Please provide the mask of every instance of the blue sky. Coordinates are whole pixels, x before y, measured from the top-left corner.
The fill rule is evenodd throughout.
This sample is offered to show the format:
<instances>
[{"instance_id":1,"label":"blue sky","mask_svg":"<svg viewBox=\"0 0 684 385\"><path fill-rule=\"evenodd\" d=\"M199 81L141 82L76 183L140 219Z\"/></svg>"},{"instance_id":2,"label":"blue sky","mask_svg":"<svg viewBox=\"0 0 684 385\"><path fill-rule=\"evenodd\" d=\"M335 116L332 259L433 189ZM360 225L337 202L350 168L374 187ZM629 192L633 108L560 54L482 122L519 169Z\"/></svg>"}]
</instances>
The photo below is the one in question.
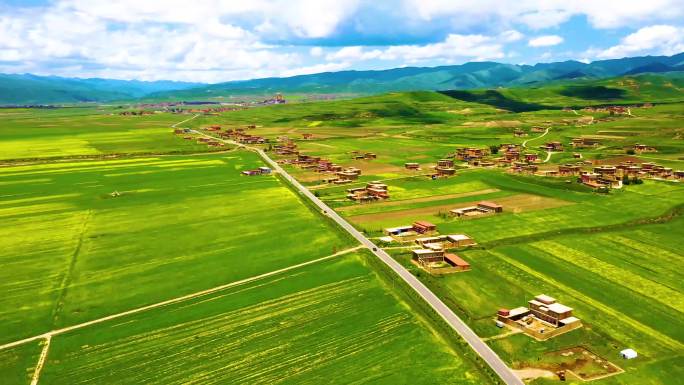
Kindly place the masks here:
<instances>
[{"instance_id":1,"label":"blue sky","mask_svg":"<svg viewBox=\"0 0 684 385\"><path fill-rule=\"evenodd\" d=\"M524 64L568 60L589 61L639 55L670 55L684 51L684 0L517 0L513 1L485 0L470 1L454 0L207 0L192 2L185 0L0 0L0 72L66 76L153 80L161 79L212 82L352 69L380 69L407 66L434 66L486 60Z\"/></svg>"}]
</instances>

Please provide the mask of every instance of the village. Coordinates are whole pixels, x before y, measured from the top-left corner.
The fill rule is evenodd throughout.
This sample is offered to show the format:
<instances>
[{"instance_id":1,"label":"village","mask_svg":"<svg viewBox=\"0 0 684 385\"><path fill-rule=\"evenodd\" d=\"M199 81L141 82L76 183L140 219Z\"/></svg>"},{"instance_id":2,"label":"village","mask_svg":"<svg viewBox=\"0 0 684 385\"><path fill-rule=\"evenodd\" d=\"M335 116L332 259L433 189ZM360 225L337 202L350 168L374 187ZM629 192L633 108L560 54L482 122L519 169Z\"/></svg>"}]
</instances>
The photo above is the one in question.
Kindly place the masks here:
<instances>
[{"instance_id":1,"label":"village","mask_svg":"<svg viewBox=\"0 0 684 385\"><path fill-rule=\"evenodd\" d=\"M632 184L641 184L646 179L677 181L684 179L684 171L674 170L651 161L640 161L635 157L625 157L614 163L609 160L591 161L584 159L585 152L602 148L604 139L585 136L572 138L567 142L551 140L532 147L514 143L506 143L485 147L454 147L453 151L440 157L422 161L405 161L402 167L407 176L436 181L459 177L459 171L485 169L500 170L504 173L563 179L568 183L579 183L598 192L605 192ZM226 129L218 124L201 127L206 136L187 129L174 129L174 134L210 147L225 147L221 139L245 145L257 146L273 156L277 163L315 178L310 179L310 189L342 187L347 204L357 205L374 204L391 200L391 183L380 178L372 178L364 173L364 167L383 160L382 155L360 149L345 152L342 156L332 157L311 154L301 149L303 143L316 141L317 135L312 132L266 137L256 133L258 126L251 124ZM468 251L481 249L476 240L462 232L440 232L437 225L425 219L418 219L404 225L384 228L381 236L373 238L378 247L398 255L403 255L413 268L436 278L472 274L481 267ZM520 333L542 343L582 328L584 323L573 314L574 309L545 294L540 294L527 301L526 306L518 306L513 302L497 305L492 327L501 330L501 338ZM558 379L565 380L568 374L586 381L621 373L623 369L594 353L578 347L571 347L559 353L568 364L553 372ZM466 233L469 220L501 215L507 212L505 205L495 199L456 204L434 215L443 215L442 219L445 223L462 222ZM659 152L656 147L640 143L636 143L622 150L628 154L640 155ZM244 177L271 175L274 171L267 166L239 171ZM558 163L548 162L552 155L568 151L574 161ZM626 360L639 356L634 348L624 348L619 356ZM602 112L630 115L630 109L606 107ZM528 137L528 132L516 128L513 137ZM598 374L586 374L583 368L591 365ZM536 127L530 132L543 133L548 130Z\"/></svg>"}]
</instances>

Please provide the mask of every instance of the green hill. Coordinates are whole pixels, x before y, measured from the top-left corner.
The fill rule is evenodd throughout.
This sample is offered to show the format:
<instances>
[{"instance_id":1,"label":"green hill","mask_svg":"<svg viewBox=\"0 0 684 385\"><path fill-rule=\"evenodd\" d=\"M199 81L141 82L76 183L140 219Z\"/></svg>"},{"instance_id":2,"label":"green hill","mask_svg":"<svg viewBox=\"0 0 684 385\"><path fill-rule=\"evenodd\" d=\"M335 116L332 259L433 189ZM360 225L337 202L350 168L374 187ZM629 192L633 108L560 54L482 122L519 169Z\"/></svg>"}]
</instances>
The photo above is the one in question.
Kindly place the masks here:
<instances>
[{"instance_id":1,"label":"green hill","mask_svg":"<svg viewBox=\"0 0 684 385\"><path fill-rule=\"evenodd\" d=\"M684 69L684 53L672 56L651 56L599 61L588 63L572 61L531 65L518 65L489 62L468 63L461 65L425 68L413 67L376 71L345 71L296 76L285 78L269 78L222 83L179 91L157 93L149 96L153 98L182 100L193 99L218 99L229 96L252 95L268 96L276 92L313 94L320 93L374 94L397 91L470 89L521 86L537 86L562 80L575 79L586 79L591 80L653 72L675 74Z\"/></svg>"}]
</instances>

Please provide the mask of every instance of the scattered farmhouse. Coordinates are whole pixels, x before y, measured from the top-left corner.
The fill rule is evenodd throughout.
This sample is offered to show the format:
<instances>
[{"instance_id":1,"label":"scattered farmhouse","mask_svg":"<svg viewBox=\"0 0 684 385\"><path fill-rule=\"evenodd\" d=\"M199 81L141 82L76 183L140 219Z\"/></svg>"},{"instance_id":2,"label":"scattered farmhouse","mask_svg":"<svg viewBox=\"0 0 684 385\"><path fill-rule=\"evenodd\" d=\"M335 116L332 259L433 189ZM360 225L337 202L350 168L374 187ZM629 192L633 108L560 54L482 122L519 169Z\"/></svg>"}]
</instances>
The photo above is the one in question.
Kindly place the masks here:
<instances>
[{"instance_id":1,"label":"scattered farmhouse","mask_svg":"<svg viewBox=\"0 0 684 385\"><path fill-rule=\"evenodd\" d=\"M499 213L503 212L503 206L493 202L486 201L482 201L473 206L472 206L450 210L450 215L457 217L465 217L482 216L482 215Z\"/></svg>"},{"instance_id":2,"label":"scattered farmhouse","mask_svg":"<svg viewBox=\"0 0 684 385\"><path fill-rule=\"evenodd\" d=\"M365 187L353 188L347 190L347 197L352 200L359 202L369 202L377 200L385 199L389 199L388 187L387 185L377 181L369 182Z\"/></svg>"},{"instance_id":3,"label":"scattered farmhouse","mask_svg":"<svg viewBox=\"0 0 684 385\"><path fill-rule=\"evenodd\" d=\"M438 162L437 166L435 168L435 172L437 172L433 175L440 177L443 176L447 176L454 175L455 173L454 163L453 160L449 159L440 159Z\"/></svg>"},{"instance_id":4,"label":"scattered farmhouse","mask_svg":"<svg viewBox=\"0 0 684 385\"><path fill-rule=\"evenodd\" d=\"M528 135L526 132L520 129L515 129L514 132L514 137L524 137Z\"/></svg>"},{"instance_id":5,"label":"scattered farmhouse","mask_svg":"<svg viewBox=\"0 0 684 385\"><path fill-rule=\"evenodd\" d=\"M405 168L411 170L418 170L420 169L420 165L417 163L409 162L404 164Z\"/></svg>"},{"instance_id":6,"label":"scattered farmhouse","mask_svg":"<svg viewBox=\"0 0 684 385\"><path fill-rule=\"evenodd\" d=\"M579 175L581 171L581 167L580 165L572 164L564 164L558 166L558 175L563 176L574 176Z\"/></svg>"},{"instance_id":7,"label":"scattered farmhouse","mask_svg":"<svg viewBox=\"0 0 684 385\"><path fill-rule=\"evenodd\" d=\"M657 152L657 149L654 147L643 144L636 144L633 146L633 150L637 153L653 152Z\"/></svg>"},{"instance_id":8,"label":"scattered farmhouse","mask_svg":"<svg viewBox=\"0 0 684 385\"><path fill-rule=\"evenodd\" d=\"M271 169L267 167L260 167L256 169L242 171L242 175L250 176L263 175L269 174L271 173Z\"/></svg>"},{"instance_id":9,"label":"scattered farmhouse","mask_svg":"<svg viewBox=\"0 0 684 385\"><path fill-rule=\"evenodd\" d=\"M443 250L455 248L460 248L474 245L476 244L474 240L465 234L452 234L448 235L444 235L416 238L414 242L424 249Z\"/></svg>"},{"instance_id":10,"label":"scattered farmhouse","mask_svg":"<svg viewBox=\"0 0 684 385\"><path fill-rule=\"evenodd\" d=\"M408 226L404 226L389 228L384 229L385 234L391 236L395 239L401 241L407 241L414 240L416 236L423 235L430 235L436 233L436 226L430 222L424 221L415 221L412 225Z\"/></svg>"},{"instance_id":11,"label":"scattered farmhouse","mask_svg":"<svg viewBox=\"0 0 684 385\"><path fill-rule=\"evenodd\" d=\"M551 152L562 152L564 149L562 143L557 141L552 141L554 142L548 142L545 144L540 146L540 149Z\"/></svg>"},{"instance_id":12,"label":"scattered farmhouse","mask_svg":"<svg viewBox=\"0 0 684 385\"><path fill-rule=\"evenodd\" d=\"M497 313L497 321L504 323L522 330L527 334L539 340L544 340L567 332L578 328L582 326L581 321L572 315L573 309L557 302L554 298L542 294L529 301L527 307L519 307L511 310L505 309L500 309Z\"/></svg>"},{"instance_id":13,"label":"scattered farmhouse","mask_svg":"<svg viewBox=\"0 0 684 385\"><path fill-rule=\"evenodd\" d=\"M573 148L582 148L597 147L601 144L599 139L592 138L580 137L581 138L576 138L572 139L571 144Z\"/></svg>"},{"instance_id":14,"label":"scattered farmhouse","mask_svg":"<svg viewBox=\"0 0 684 385\"><path fill-rule=\"evenodd\" d=\"M366 152L352 151L351 154L352 154L352 158L356 160L366 160L377 159L377 154L372 152Z\"/></svg>"},{"instance_id":15,"label":"scattered farmhouse","mask_svg":"<svg viewBox=\"0 0 684 385\"><path fill-rule=\"evenodd\" d=\"M466 271L470 270L470 264L457 255L451 253L447 253L442 250L421 249L417 249L412 251L413 256L412 261L432 274L443 274Z\"/></svg>"}]
</instances>

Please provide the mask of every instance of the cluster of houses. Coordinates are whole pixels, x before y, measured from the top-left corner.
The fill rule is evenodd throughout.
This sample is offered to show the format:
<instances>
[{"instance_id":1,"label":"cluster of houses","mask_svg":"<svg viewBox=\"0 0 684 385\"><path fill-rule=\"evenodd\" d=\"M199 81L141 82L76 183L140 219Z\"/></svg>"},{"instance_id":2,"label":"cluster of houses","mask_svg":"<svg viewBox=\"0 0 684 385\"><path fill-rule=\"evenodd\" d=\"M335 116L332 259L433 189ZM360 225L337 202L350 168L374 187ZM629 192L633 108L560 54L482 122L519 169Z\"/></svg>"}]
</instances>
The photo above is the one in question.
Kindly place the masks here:
<instances>
[{"instance_id":1,"label":"cluster of houses","mask_svg":"<svg viewBox=\"0 0 684 385\"><path fill-rule=\"evenodd\" d=\"M451 249L468 247L476 244L474 240L465 234L438 235L435 224L427 221L417 221L409 226L403 226L385 229L384 231L387 236L380 239L387 242L395 241L415 243L416 248L411 250L413 263L429 272L433 274L444 274L470 270L470 264L458 255L447 251Z\"/></svg>"},{"instance_id":2,"label":"cluster of houses","mask_svg":"<svg viewBox=\"0 0 684 385\"><path fill-rule=\"evenodd\" d=\"M221 138L234 140L236 142L244 144L264 144L269 142L269 139L260 136L252 135L248 133L242 128L238 128L234 129L228 129L218 134ZM248 128L252 128L254 126L248 126ZM220 131L220 126L219 129L214 131Z\"/></svg>"},{"instance_id":3,"label":"cluster of houses","mask_svg":"<svg viewBox=\"0 0 684 385\"><path fill-rule=\"evenodd\" d=\"M271 174L271 169L267 167L258 167L260 168L250 170L246 170L241 172L242 175L251 176L264 175Z\"/></svg>"},{"instance_id":4,"label":"cluster of houses","mask_svg":"<svg viewBox=\"0 0 684 385\"><path fill-rule=\"evenodd\" d=\"M459 217L471 217L478 216L495 214L503 212L503 206L493 202L485 201L480 201L475 206L471 206L455 209L449 211L450 216Z\"/></svg>"},{"instance_id":5,"label":"cluster of houses","mask_svg":"<svg viewBox=\"0 0 684 385\"><path fill-rule=\"evenodd\" d=\"M684 180L684 171L680 170L674 172L672 168L665 167L652 162L645 162L640 164L630 161L626 161L615 165L601 165L595 166L589 171L583 169L585 162L579 162L575 164L563 164L558 166L558 170L545 171L544 175L549 176L575 176L579 177L580 182L592 188L618 188L622 186L622 182L625 177L629 179L665 179Z\"/></svg>"},{"instance_id":6,"label":"cluster of houses","mask_svg":"<svg viewBox=\"0 0 684 385\"><path fill-rule=\"evenodd\" d=\"M479 161L489 154L488 150L486 149L471 147L467 147L463 148L457 148L455 154L455 159L467 162L471 164L477 165Z\"/></svg>"},{"instance_id":7,"label":"cluster of houses","mask_svg":"<svg viewBox=\"0 0 684 385\"><path fill-rule=\"evenodd\" d=\"M351 188L347 190L347 198L357 202L368 202L387 199L389 198L388 186L378 181L374 181L367 183L365 187Z\"/></svg>"},{"instance_id":8,"label":"cluster of houses","mask_svg":"<svg viewBox=\"0 0 684 385\"><path fill-rule=\"evenodd\" d=\"M210 147L223 147L224 143L212 138L206 137L200 137L196 140L198 144L205 144ZM189 139L192 139L192 137L189 138ZM188 139L188 138L187 136L186 139Z\"/></svg>"},{"instance_id":9,"label":"cluster of houses","mask_svg":"<svg viewBox=\"0 0 684 385\"><path fill-rule=\"evenodd\" d=\"M277 153L281 155L297 155L293 158L281 159L277 163L294 165L304 169L321 173L332 174L323 181L334 184L346 184L358 179L361 174L361 170L355 167L344 167L321 157L302 154L296 149L296 145L286 143L275 147Z\"/></svg>"},{"instance_id":10,"label":"cluster of houses","mask_svg":"<svg viewBox=\"0 0 684 385\"><path fill-rule=\"evenodd\" d=\"M299 155L299 152L297 144L287 136L282 136L277 138L278 143L271 147L276 153L277 155L286 156L294 156Z\"/></svg>"},{"instance_id":11,"label":"cluster of houses","mask_svg":"<svg viewBox=\"0 0 684 385\"><path fill-rule=\"evenodd\" d=\"M522 330L527 334L539 340L545 340L578 328L582 326L581 321L572 315L573 309L556 301L556 299L544 294L540 294L528 302L528 306L511 309L498 309L496 322L497 326L502 327L506 324Z\"/></svg>"},{"instance_id":12,"label":"cluster of houses","mask_svg":"<svg viewBox=\"0 0 684 385\"><path fill-rule=\"evenodd\" d=\"M194 140L196 139L198 144L206 145L209 147L225 147L224 143L220 141L213 138L201 136L196 138L195 136L192 135L192 130L188 128L176 128L173 132L177 135L183 135L183 139L188 140Z\"/></svg>"},{"instance_id":13,"label":"cluster of houses","mask_svg":"<svg viewBox=\"0 0 684 385\"><path fill-rule=\"evenodd\" d=\"M154 111L148 110L141 110L137 111L127 111L119 112L119 115L124 116L137 116L150 115L154 114Z\"/></svg>"},{"instance_id":14,"label":"cluster of houses","mask_svg":"<svg viewBox=\"0 0 684 385\"><path fill-rule=\"evenodd\" d=\"M280 104L284 104L286 103L286 99L284 97L281 93L276 93L272 98L264 100L258 103L258 104L267 105Z\"/></svg>"}]
</instances>

